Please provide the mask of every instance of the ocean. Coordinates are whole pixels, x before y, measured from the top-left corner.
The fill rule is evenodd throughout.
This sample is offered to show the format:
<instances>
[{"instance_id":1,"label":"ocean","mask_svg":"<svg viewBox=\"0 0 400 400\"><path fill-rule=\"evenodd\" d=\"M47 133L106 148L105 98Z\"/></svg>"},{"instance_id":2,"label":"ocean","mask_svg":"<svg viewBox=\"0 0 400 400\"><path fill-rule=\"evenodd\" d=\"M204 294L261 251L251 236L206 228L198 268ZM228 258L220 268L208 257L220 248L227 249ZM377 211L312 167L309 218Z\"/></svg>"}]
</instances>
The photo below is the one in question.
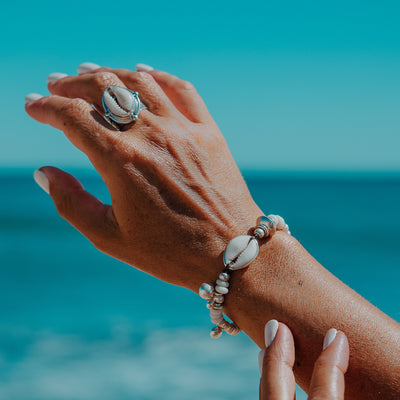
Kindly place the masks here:
<instances>
[{"instance_id":1,"label":"ocean","mask_svg":"<svg viewBox=\"0 0 400 400\"><path fill-rule=\"evenodd\" d=\"M50 198L34 182L30 174L7 170L0 175L0 400L92 400L203 399L258 399L259 374L257 361L258 347L242 333L236 337L225 336L215 341L209 337L210 322L203 300L186 290L168 285L100 253L82 236L59 217ZM328 174L248 174L244 176L254 197L263 210L283 215L291 227L292 233L312 255L334 274L393 318L400 322L400 210L400 176ZM91 192L107 202L108 196L101 179L77 171L77 175ZM306 398L299 390L299 400Z\"/></svg>"}]
</instances>

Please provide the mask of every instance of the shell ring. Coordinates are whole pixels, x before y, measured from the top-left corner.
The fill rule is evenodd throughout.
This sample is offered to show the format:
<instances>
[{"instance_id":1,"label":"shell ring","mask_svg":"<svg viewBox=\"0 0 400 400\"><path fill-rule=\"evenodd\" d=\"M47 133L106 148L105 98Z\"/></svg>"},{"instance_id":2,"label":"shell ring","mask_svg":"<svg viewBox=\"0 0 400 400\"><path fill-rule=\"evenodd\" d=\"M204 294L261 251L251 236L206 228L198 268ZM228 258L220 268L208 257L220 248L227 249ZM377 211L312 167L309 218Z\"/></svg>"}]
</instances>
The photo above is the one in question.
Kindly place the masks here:
<instances>
[{"instance_id":1,"label":"shell ring","mask_svg":"<svg viewBox=\"0 0 400 400\"><path fill-rule=\"evenodd\" d=\"M104 90L102 98L102 103L104 110L104 114L102 114L105 120L114 127L119 128L119 124L128 124L136 120L141 110L146 108L139 98L138 92L135 92L123 87L111 85ZM94 105L91 106L94 108L98 113L98 111Z\"/></svg>"}]
</instances>

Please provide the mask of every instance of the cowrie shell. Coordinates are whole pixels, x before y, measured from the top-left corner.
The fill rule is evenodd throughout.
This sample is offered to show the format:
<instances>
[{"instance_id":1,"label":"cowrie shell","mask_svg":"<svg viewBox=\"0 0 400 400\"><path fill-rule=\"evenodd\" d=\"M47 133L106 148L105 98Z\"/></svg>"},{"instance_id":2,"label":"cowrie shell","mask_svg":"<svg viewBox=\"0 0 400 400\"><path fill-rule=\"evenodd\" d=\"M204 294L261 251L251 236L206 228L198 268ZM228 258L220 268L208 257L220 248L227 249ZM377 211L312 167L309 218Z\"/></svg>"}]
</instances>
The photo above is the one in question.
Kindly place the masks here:
<instances>
[{"instance_id":1,"label":"cowrie shell","mask_svg":"<svg viewBox=\"0 0 400 400\"><path fill-rule=\"evenodd\" d=\"M112 85L104 89L102 101L106 119L110 118L114 121L121 124L125 124L137 119L139 112L146 107L139 101L138 92L134 92L126 88Z\"/></svg>"},{"instance_id":2,"label":"cowrie shell","mask_svg":"<svg viewBox=\"0 0 400 400\"><path fill-rule=\"evenodd\" d=\"M225 250L223 257L223 261L225 266L232 270L237 270L245 267L251 263L257 256L259 251L259 247L257 239L253 236L247 235L241 235L232 239L228 244Z\"/></svg>"}]
</instances>

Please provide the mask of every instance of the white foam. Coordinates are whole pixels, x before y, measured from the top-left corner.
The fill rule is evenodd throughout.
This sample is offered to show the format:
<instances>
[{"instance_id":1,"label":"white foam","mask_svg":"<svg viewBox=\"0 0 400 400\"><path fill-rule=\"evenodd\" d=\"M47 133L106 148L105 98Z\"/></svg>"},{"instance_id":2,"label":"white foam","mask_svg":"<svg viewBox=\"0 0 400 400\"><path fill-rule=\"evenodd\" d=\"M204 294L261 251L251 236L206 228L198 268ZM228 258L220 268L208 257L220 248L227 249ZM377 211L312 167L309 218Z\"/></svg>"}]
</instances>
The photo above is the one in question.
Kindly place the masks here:
<instances>
[{"instance_id":1,"label":"white foam","mask_svg":"<svg viewBox=\"0 0 400 400\"><path fill-rule=\"evenodd\" d=\"M132 329L116 327L109 337L95 340L77 336L48 333L37 334L18 360L8 360L0 355L0 367L4 373L0 387L0 398L19 400L49 400L156 399L193 400L202 398L215 399L227 398L231 399L258 398L259 377L257 359L258 349L244 334L234 338L226 336L216 341L209 338L207 329L190 328L154 330L139 342Z\"/></svg>"}]
</instances>

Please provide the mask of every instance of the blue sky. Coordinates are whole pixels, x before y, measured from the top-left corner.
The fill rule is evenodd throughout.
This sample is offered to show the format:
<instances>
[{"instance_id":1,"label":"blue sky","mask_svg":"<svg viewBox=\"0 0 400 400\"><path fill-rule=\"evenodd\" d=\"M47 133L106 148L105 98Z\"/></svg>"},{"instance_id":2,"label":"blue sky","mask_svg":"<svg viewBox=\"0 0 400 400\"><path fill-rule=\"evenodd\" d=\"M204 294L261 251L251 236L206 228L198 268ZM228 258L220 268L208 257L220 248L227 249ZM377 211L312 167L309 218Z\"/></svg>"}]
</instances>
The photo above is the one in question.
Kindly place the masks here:
<instances>
[{"instance_id":1,"label":"blue sky","mask_svg":"<svg viewBox=\"0 0 400 400\"><path fill-rule=\"evenodd\" d=\"M89 166L87 158L71 146L59 131L36 123L24 114L24 95L31 92L47 93L46 76L52 72L76 73L76 67L85 60L108 66L133 68L139 61L167 70L193 82L206 101L212 114L219 124L240 167L245 170L303 170L400 171L400 27L400 3L396 1L247 1L155 1L136 3L131 1L61 2L23 1L2 5L0 73L3 78L0 118L3 122L0 167L23 167L34 168L48 164L64 168Z\"/></svg>"}]
</instances>

